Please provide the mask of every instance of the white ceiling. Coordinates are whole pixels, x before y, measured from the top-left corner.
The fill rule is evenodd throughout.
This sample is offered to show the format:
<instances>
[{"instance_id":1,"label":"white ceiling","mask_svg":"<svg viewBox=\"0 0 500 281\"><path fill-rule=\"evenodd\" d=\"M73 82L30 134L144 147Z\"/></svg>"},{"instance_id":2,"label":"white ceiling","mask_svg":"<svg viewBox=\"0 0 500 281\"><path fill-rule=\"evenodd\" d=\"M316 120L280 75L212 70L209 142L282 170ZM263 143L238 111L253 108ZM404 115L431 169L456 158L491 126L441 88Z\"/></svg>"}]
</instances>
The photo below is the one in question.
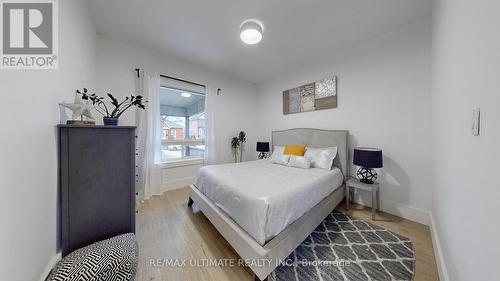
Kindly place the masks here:
<instances>
[{"instance_id":1,"label":"white ceiling","mask_svg":"<svg viewBox=\"0 0 500 281\"><path fill-rule=\"evenodd\" d=\"M163 51L170 55L257 83L306 64L317 61L332 52L393 29L408 22L431 14L432 0L209 0L150 0L146 1L130 0L89 0L89 6L99 34L130 42ZM243 20L255 17L264 23L264 34L262 42L253 46L243 44L239 38L239 26Z\"/></svg>"}]
</instances>

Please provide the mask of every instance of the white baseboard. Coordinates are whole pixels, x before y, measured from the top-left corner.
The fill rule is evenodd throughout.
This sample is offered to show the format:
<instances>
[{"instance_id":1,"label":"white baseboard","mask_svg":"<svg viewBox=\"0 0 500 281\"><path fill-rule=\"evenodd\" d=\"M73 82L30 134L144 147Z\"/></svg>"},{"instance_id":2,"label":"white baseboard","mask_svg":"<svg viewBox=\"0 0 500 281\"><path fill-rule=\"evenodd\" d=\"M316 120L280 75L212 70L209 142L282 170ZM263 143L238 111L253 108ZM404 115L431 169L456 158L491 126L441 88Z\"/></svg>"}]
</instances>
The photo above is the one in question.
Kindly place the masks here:
<instances>
[{"instance_id":1,"label":"white baseboard","mask_svg":"<svg viewBox=\"0 0 500 281\"><path fill-rule=\"evenodd\" d=\"M380 199L381 211L400 217L429 226L431 222L430 219L430 215L428 211L410 206L404 205L393 201ZM371 207L371 196L369 200L358 194L354 195L354 201L362 205L369 206Z\"/></svg>"},{"instance_id":2,"label":"white baseboard","mask_svg":"<svg viewBox=\"0 0 500 281\"><path fill-rule=\"evenodd\" d=\"M189 186L189 185L193 184L195 180L195 179L196 178L193 176L189 177L178 178L174 180L164 181L162 185L158 188L154 190L151 196L158 196L163 194L168 191L174 190ZM145 199L144 197L140 197L138 202L142 202L146 200L150 198Z\"/></svg>"},{"instance_id":3,"label":"white baseboard","mask_svg":"<svg viewBox=\"0 0 500 281\"><path fill-rule=\"evenodd\" d=\"M392 201L381 200L381 210L388 213L410 220L416 222L429 226L430 226L430 216L428 211L410 206L406 206Z\"/></svg>"},{"instance_id":4,"label":"white baseboard","mask_svg":"<svg viewBox=\"0 0 500 281\"><path fill-rule=\"evenodd\" d=\"M178 178L174 180L166 181L163 183L162 192L162 193L173 190L188 186L194 183L194 182L196 178L195 176L191 176L193 177L188 177Z\"/></svg>"},{"instance_id":5,"label":"white baseboard","mask_svg":"<svg viewBox=\"0 0 500 281\"><path fill-rule=\"evenodd\" d=\"M430 217L431 221L430 230L431 234L434 253L435 258L437 266L440 281L450 281L445 261L440 242L435 225L435 222L431 213Z\"/></svg>"},{"instance_id":6,"label":"white baseboard","mask_svg":"<svg viewBox=\"0 0 500 281\"><path fill-rule=\"evenodd\" d=\"M50 272L54 267L62 258L62 254L63 253L59 252L52 257L44 270L39 280L41 281L45 281L45 280L48 276Z\"/></svg>"}]
</instances>

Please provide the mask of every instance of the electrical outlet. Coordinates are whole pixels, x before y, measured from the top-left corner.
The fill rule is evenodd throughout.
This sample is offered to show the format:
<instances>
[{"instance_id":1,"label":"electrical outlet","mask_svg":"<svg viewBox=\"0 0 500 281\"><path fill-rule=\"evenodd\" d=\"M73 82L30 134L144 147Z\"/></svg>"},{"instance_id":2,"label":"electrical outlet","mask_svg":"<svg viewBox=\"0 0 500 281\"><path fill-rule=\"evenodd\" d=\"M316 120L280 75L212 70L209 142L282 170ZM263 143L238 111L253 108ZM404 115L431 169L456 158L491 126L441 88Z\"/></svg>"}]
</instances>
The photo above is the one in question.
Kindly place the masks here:
<instances>
[{"instance_id":1,"label":"electrical outlet","mask_svg":"<svg viewBox=\"0 0 500 281\"><path fill-rule=\"evenodd\" d=\"M472 120L472 135L475 136L479 136L480 132L480 108L475 108L473 109Z\"/></svg>"}]
</instances>

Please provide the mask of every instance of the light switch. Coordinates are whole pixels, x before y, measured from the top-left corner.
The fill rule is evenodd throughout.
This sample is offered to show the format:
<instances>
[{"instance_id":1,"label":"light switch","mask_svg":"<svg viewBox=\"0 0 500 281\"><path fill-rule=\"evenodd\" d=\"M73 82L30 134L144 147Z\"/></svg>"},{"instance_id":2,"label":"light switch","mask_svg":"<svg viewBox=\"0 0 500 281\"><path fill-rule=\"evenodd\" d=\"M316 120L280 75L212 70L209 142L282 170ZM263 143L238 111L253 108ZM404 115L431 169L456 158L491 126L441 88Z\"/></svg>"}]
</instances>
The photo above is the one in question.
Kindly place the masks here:
<instances>
[{"instance_id":1,"label":"light switch","mask_svg":"<svg viewBox=\"0 0 500 281\"><path fill-rule=\"evenodd\" d=\"M473 109L472 120L472 135L477 136L479 136L480 132L480 108L475 108Z\"/></svg>"}]
</instances>

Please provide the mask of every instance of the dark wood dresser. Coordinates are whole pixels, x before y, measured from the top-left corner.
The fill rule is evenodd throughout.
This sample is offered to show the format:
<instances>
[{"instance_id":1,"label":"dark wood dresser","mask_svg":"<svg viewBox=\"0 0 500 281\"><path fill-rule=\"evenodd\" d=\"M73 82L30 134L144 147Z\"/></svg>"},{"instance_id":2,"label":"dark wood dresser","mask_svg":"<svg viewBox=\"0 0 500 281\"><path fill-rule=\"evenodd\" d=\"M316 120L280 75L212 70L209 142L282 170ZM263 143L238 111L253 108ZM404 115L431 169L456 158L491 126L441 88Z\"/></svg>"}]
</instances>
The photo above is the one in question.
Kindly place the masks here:
<instances>
[{"instance_id":1,"label":"dark wood dresser","mask_svg":"<svg viewBox=\"0 0 500 281\"><path fill-rule=\"evenodd\" d=\"M95 242L121 234L131 232L135 233L135 127L119 126L86 126L58 125L59 143L59 179L61 199L61 233L62 255L64 256L77 249Z\"/></svg>"}]
</instances>

